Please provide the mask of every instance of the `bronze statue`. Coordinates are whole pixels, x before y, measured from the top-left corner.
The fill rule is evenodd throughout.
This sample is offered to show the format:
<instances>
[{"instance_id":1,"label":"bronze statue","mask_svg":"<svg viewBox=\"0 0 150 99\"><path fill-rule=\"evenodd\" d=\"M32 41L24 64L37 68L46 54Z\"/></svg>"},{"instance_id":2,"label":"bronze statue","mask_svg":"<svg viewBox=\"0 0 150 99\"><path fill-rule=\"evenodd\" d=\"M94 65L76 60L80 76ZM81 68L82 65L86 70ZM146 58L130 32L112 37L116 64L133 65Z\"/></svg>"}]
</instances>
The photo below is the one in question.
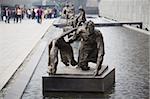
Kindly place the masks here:
<instances>
[{"instance_id":1,"label":"bronze statue","mask_svg":"<svg viewBox=\"0 0 150 99\"><path fill-rule=\"evenodd\" d=\"M78 16L76 17L73 18L75 19L71 19L67 21L67 26L63 28L64 33L65 32L73 28L78 28L78 27L83 25L86 21L85 10L81 7L79 7L79 12L80 12ZM72 37L70 36L72 35L68 34L68 38ZM73 34L73 33L72 32L72 34Z\"/></svg>"},{"instance_id":2,"label":"bronze statue","mask_svg":"<svg viewBox=\"0 0 150 99\"><path fill-rule=\"evenodd\" d=\"M49 52L49 56L48 65L48 73L51 74L55 74L57 70L58 60L58 52L57 39L54 39L54 41L53 39L49 45L49 49L48 47Z\"/></svg>"},{"instance_id":3,"label":"bronze statue","mask_svg":"<svg viewBox=\"0 0 150 99\"><path fill-rule=\"evenodd\" d=\"M82 23L83 25L86 21L86 19L85 10L81 7L79 7L79 14L75 17L67 21L69 23L66 23L70 26L75 27L82 26Z\"/></svg>"},{"instance_id":4,"label":"bronze statue","mask_svg":"<svg viewBox=\"0 0 150 99\"><path fill-rule=\"evenodd\" d=\"M64 37L70 33L76 30L76 28L74 28L68 31L63 33L59 38L53 39L49 45L49 50L48 48L49 52L49 56L48 67L48 73L51 74L55 74L57 70L58 60L58 51L60 51L61 59L62 62L67 66L69 66L69 63L73 66L77 65L77 63L74 58L73 51L73 50L70 44L64 40Z\"/></svg>"},{"instance_id":5,"label":"bronze statue","mask_svg":"<svg viewBox=\"0 0 150 99\"><path fill-rule=\"evenodd\" d=\"M49 46L49 73L52 72L52 74L55 74L57 69L58 59L58 50L60 50L61 61L67 66L69 66L69 62L72 66L74 66L78 64L78 68L79 66L82 70L86 70L85 71L90 69L90 67L88 67L88 62L92 62L96 63L96 66L95 75L98 75L98 73L101 68L105 52L104 48L104 44L103 37L100 31L96 29L95 28L94 24L92 21L88 21L86 24L86 18L84 9L81 6L79 9L80 12L78 16L72 20L73 19L70 19L71 21L67 27L63 28L63 32L64 32L59 38L52 40L52 41ZM81 45L79 50L78 63L74 60L73 50L70 44L71 43L76 40L80 40L81 41ZM69 19L68 14L69 16L69 5L67 5L66 11L67 19ZM67 43L64 39L64 38L67 34L69 39L71 39ZM74 35L71 35L72 34Z\"/></svg>"},{"instance_id":6,"label":"bronze statue","mask_svg":"<svg viewBox=\"0 0 150 99\"><path fill-rule=\"evenodd\" d=\"M73 4L71 5L70 5L67 3L64 7L62 11L62 18L64 18L68 20L66 21L74 19L75 15L75 9Z\"/></svg>"},{"instance_id":7,"label":"bronze statue","mask_svg":"<svg viewBox=\"0 0 150 99\"><path fill-rule=\"evenodd\" d=\"M62 16L61 14L62 18L68 19L69 9L69 4L67 3L64 7L62 11Z\"/></svg>"},{"instance_id":8,"label":"bronze statue","mask_svg":"<svg viewBox=\"0 0 150 99\"><path fill-rule=\"evenodd\" d=\"M72 40L70 40L70 43L77 39L79 36L81 39L81 45L79 51L78 62L78 66L83 70L89 70L90 68L88 66L88 62L93 62L97 64L96 67L95 75L98 75L98 73L101 68L102 62L103 62L103 58L105 53L104 48L104 44L103 37L100 31L95 29L94 24L92 21L90 21L88 22L84 25L78 28L77 31Z\"/></svg>"},{"instance_id":9,"label":"bronze statue","mask_svg":"<svg viewBox=\"0 0 150 99\"><path fill-rule=\"evenodd\" d=\"M76 24L75 22L76 26L81 26L83 22L84 24L86 21L85 10L81 7L79 7L79 14L76 19Z\"/></svg>"}]
</instances>

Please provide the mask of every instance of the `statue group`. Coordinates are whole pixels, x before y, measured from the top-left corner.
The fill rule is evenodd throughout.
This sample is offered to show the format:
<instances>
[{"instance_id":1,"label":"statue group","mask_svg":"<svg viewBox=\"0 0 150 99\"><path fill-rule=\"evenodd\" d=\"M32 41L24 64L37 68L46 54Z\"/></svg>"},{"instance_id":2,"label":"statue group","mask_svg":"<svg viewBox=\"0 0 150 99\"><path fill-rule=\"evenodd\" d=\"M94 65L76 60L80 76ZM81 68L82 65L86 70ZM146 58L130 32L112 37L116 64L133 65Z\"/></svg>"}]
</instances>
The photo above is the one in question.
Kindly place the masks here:
<instances>
[{"instance_id":1,"label":"statue group","mask_svg":"<svg viewBox=\"0 0 150 99\"><path fill-rule=\"evenodd\" d=\"M67 3L62 12L62 17L66 19L68 21L66 21L67 26L63 28L63 32L61 36L57 38L53 39L49 45L49 53L48 72L50 74L56 74L58 62L58 51L60 51L61 61L66 65L64 66L69 66L70 63L72 66L76 66L80 68L84 71L90 70L90 68L88 65L89 61L90 62L96 63L96 68L94 74L95 76L99 75L99 71L101 68L103 62L105 51L104 46L104 42L102 34L99 30L95 29L94 22L90 21L86 21L86 18L85 11L81 6L79 9L79 13L76 17L75 14L75 13L73 5L69 6ZM78 40L80 43L78 55L78 61L77 61L74 59L73 48L72 49L71 43L72 43ZM64 37L65 37L67 36L69 40L67 41L65 41Z\"/></svg>"}]
</instances>

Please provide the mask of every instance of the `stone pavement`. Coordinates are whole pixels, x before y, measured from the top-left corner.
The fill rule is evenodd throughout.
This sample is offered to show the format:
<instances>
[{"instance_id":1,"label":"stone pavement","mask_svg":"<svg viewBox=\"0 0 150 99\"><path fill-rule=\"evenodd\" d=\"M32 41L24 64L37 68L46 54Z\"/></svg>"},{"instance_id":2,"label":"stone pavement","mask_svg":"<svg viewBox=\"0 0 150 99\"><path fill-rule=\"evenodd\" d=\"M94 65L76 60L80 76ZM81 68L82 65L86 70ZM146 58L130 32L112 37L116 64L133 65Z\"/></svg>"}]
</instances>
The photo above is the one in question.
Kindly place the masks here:
<instances>
[{"instance_id":1,"label":"stone pavement","mask_svg":"<svg viewBox=\"0 0 150 99\"><path fill-rule=\"evenodd\" d=\"M45 33L48 29L52 23L54 19L50 19L52 20L44 20L42 24L39 24L35 21L37 20L23 20L22 23L14 24L15 23L6 24L2 22L0 24L0 90L2 89L11 77L15 72L20 65L21 65L24 60L35 46Z\"/></svg>"}]
</instances>

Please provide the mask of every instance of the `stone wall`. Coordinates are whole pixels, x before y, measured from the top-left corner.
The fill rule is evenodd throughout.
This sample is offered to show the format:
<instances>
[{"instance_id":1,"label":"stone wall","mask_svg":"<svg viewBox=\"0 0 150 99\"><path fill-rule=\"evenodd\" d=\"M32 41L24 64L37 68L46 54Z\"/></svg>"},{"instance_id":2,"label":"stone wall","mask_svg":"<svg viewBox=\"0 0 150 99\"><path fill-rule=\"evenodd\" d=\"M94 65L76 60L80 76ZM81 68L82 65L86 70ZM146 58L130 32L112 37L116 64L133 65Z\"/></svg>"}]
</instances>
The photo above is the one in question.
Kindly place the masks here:
<instances>
[{"instance_id":1,"label":"stone wall","mask_svg":"<svg viewBox=\"0 0 150 99\"><path fill-rule=\"evenodd\" d=\"M139 21L143 22L143 24L144 28L148 28L150 31L150 0L99 0L99 12L100 16L104 16L108 18L114 19L120 21L132 21L134 22Z\"/></svg>"}]
</instances>

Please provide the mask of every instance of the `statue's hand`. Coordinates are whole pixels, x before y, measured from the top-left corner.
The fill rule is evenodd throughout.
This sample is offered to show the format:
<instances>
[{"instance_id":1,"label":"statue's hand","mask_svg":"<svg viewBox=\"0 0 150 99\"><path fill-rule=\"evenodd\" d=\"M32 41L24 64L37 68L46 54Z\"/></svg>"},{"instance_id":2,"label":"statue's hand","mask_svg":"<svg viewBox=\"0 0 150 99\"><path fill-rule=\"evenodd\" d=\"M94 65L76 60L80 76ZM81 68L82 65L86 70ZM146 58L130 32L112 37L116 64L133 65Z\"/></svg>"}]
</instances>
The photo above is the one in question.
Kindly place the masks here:
<instances>
[{"instance_id":1,"label":"statue's hand","mask_svg":"<svg viewBox=\"0 0 150 99\"><path fill-rule=\"evenodd\" d=\"M69 43L73 43L75 41L71 39L67 42Z\"/></svg>"}]
</instances>

